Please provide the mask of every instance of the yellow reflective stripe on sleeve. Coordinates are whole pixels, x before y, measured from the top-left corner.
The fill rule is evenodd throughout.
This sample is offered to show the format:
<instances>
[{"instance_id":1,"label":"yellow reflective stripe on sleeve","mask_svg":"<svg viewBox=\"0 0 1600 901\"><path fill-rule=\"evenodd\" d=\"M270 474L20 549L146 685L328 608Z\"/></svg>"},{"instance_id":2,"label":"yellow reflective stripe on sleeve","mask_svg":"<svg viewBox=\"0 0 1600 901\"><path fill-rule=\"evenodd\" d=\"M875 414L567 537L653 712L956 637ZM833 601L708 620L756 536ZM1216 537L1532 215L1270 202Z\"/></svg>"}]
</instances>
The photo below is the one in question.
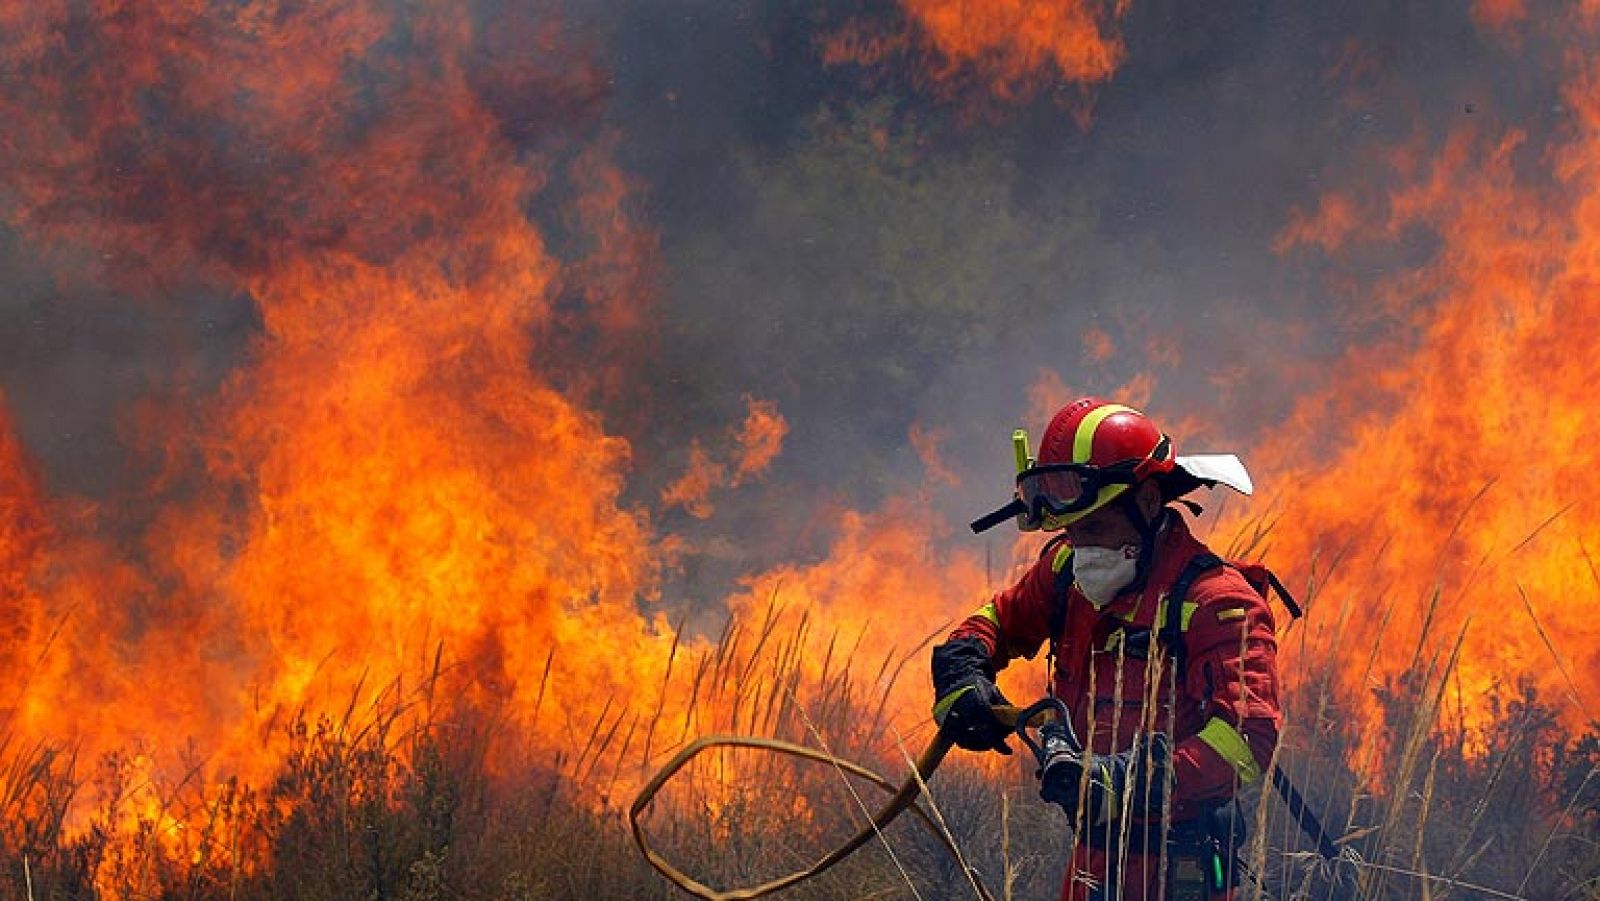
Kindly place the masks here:
<instances>
[{"instance_id":1,"label":"yellow reflective stripe on sleeve","mask_svg":"<svg viewBox=\"0 0 1600 901\"><path fill-rule=\"evenodd\" d=\"M1213 716L1197 736L1221 756L1236 772L1241 784L1250 784L1261 776L1261 770L1242 735L1226 721Z\"/></svg>"},{"instance_id":2,"label":"yellow reflective stripe on sleeve","mask_svg":"<svg viewBox=\"0 0 1600 901\"><path fill-rule=\"evenodd\" d=\"M1074 436L1073 463L1086 463L1090 460L1094 436L1100 424L1109 416L1121 412L1134 412L1131 407L1117 404L1107 404L1093 410L1081 420Z\"/></svg>"},{"instance_id":3,"label":"yellow reflective stripe on sleeve","mask_svg":"<svg viewBox=\"0 0 1600 901\"><path fill-rule=\"evenodd\" d=\"M1053 556L1051 566L1052 572L1058 574L1066 568L1070 561L1073 551L1072 546L1064 541Z\"/></svg>"},{"instance_id":4,"label":"yellow reflective stripe on sleeve","mask_svg":"<svg viewBox=\"0 0 1600 901\"><path fill-rule=\"evenodd\" d=\"M1241 620L1246 617L1246 611L1241 607L1234 607L1217 611L1216 617L1219 623L1231 622Z\"/></svg>"},{"instance_id":5,"label":"yellow reflective stripe on sleeve","mask_svg":"<svg viewBox=\"0 0 1600 901\"><path fill-rule=\"evenodd\" d=\"M997 608L992 601L980 608L975 612L974 616L980 617L990 622L997 627L1001 626Z\"/></svg>"},{"instance_id":6,"label":"yellow reflective stripe on sleeve","mask_svg":"<svg viewBox=\"0 0 1600 901\"><path fill-rule=\"evenodd\" d=\"M933 709L933 717L936 723L942 726L944 720L950 709L962 695L973 690L973 685L966 685L938 699Z\"/></svg>"},{"instance_id":7,"label":"yellow reflective stripe on sleeve","mask_svg":"<svg viewBox=\"0 0 1600 901\"><path fill-rule=\"evenodd\" d=\"M1180 616L1180 631L1187 632L1192 618L1199 606L1197 603L1185 601ZM1164 627L1166 612L1166 599L1164 595L1157 606L1154 622L1156 628ZM1124 621L1133 622L1137 616L1138 608L1118 615Z\"/></svg>"}]
</instances>

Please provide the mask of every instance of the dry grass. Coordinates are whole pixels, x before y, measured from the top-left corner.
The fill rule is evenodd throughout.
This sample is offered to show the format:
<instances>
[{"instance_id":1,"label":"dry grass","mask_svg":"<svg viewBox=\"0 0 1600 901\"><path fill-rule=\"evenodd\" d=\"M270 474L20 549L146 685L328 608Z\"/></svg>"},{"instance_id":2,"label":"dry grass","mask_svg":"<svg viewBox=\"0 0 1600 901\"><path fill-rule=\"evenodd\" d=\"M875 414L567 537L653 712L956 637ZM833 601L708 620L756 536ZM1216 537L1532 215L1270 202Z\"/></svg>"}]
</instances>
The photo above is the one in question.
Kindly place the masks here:
<instances>
[{"instance_id":1,"label":"dry grass","mask_svg":"<svg viewBox=\"0 0 1600 901\"><path fill-rule=\"evenodd\" d=\"M621 816L639 777L698 733L751 732L825 747L898 780L928 735L926 723L903 737L894 730L890 691L911 672L920 683L927 646L871 654L859 637L813 640L811 618L785 614L777 598L759 621L730 622L714 647L692 654L675 642L661 694L631 708L612 703L572 749L506 771L494 711L434 710L439 667L413 692L390 686L333 718L296 717L286 730L288 753L271 784L203 786L193 774L158 788L163 807L129 832L132 769L121 758L83 762L62 746L21 746L0 737L0 899L65 899L97 897L270 899L669 898L673 891L636 855ZM1254 830L1247 856L1260 880L1245 893L1277 898L1595 898L1600 889L1600 731L1566 734L1551 703L1520 683L1490 699L1493 724L1470 735L1450 713L1460 638L1412 644L1401 674L1379 680L1374 653L1368 675L1382 712L1380 729L1362 730L1318 665L1318 647L1337 647L1355 599L1325 594L1345 562L1338 554L1315 565L1303 599L1314 615L1283 638L1300 644L1279 759L1335 834L1367 864L1334 868L1321 865L1277 798L1255 786L1241 796ZM653 808L647 825L663 852L705 881L724 887L761 881L802 866L861 825L879 790L826 767L731 750L698 760ZM958 752L930 785L940 820L994 893L1009 898L1055 897L1070 837L1065 816L1037 802L1029 764L1013 763L994 775ZM961 867L907 817L839 868L785 895L794 898L974 898ZM96 811L89 828L69 836L64 827L68 805L89 800ZM666 688L691 698L685 724L666 724ZM802 664L812 648L823 648L812 679ZM1427 600L1430 618L1445 601L1437 591ZM1529 599L1525 608L1555 656ZM1245 537L1259 547L1270 528Z\"/></svg>"}]
</instances>

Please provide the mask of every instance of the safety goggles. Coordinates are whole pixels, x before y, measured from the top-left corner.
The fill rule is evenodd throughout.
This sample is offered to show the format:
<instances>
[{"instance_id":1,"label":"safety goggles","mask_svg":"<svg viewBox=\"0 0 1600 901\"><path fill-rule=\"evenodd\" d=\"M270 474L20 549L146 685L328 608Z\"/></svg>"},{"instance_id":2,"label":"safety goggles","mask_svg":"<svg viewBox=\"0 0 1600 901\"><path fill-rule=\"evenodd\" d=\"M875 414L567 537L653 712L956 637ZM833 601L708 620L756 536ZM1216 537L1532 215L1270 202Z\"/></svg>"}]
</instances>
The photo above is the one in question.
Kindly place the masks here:
<instances>
[{"instance_id":1,"label":"safety goggles","mask_svg":"<svg viewBox=\"0 0 1600 901\"><path fill-rule=\"evenodd\" d=\"M1134 461L1107 467L1076 463L1039 465L1027 469L1017 475L1017 496L1031 521L1041 521L1048 516L1061 516L1086 510L1096 502L1103 488L1114 485L1132 485L1137 479L1137 466Z\"/></svg>"},{"instance_id":2,"label":"safety goggles","mask_svg":"<svg viewBox=\"0 0 1600 901\"><path fill-rule=\"evenodd\" d=\"M1067 463L1034 465L1027 451L1026 433L1018 429L1012 434L1019 471L1016 480L1017 488L1010 503L973 521L969 526L974 533L980 533L1015 517L1019 528L1025 531L1037 530L1045 525L1048 518L1066 516L1087 510L1095 504L1106 487L1132 485L1170 458L1172 451L1170 438L1164 435L1150 454L1143 459L1129 459L1107 466L1097 466L1086 463Z\"/></svg>"}]
</instances>

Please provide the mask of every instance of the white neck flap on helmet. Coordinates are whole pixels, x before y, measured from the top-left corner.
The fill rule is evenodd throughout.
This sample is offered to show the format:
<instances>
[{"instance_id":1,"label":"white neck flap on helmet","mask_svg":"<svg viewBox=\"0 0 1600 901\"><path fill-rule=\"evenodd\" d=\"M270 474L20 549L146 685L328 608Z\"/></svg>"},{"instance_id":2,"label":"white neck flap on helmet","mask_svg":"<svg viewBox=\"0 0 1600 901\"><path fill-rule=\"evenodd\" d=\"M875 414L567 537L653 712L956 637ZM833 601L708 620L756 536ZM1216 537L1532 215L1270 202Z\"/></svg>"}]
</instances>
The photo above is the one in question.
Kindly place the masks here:
<instances>
[{"instance_id":1,"label":"white neck flap on helmet","mask_svg":"<svg viewBox=\"0 0 1600 901\"><path fill-rule=\"evenodd\" d=\"M1234 454L1199 454L1176 457L1174 464L1208 486L1219 484L1225 485L1245 495L1253 494L1253 482L1242 461Z\"/></svg>"}]
</instances>

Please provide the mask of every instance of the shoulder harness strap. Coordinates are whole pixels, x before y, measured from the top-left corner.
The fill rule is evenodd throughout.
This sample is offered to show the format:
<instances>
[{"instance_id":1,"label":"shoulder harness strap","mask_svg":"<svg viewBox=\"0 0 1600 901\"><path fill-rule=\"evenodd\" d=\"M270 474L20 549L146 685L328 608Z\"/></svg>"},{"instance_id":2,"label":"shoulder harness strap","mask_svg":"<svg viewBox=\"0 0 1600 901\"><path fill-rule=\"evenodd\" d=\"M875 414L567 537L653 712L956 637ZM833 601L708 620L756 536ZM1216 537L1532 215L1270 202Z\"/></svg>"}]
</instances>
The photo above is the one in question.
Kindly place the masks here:
<instances>
[{"instance_id":1,"label":"shoulder harness strap","mask_svg":"<svg viewBox=\"0 0 1600 901\"><path fill-rule=\"evenodd\" d=\"M1216 554L1207 551L1195 555L1187 562L1167 593L1164 621L1158 634L1161 642L1174 662L1174 672L1182 673L1186 660L1186 652L1182 624L1182 610L1193 581L1203 573L1228 564Z\"/></svg>"},{"instance_id":2,"label":"shoulder harness strap","mask_svg":"<svg viewBox=\"0 0 1600 901\"><path fill-rule=\"evenodd\" d=\"M1184 664L1186 651L1183 635L1183 608L1194 580L1204 573L1219 567L1233 565L1214 553L1207 551L1195 555L1187 562L1167 593L1164 621L1158 634L1180 672ZM1048 641L1053 646L1065 622L1068 598L1073 581L1070 561L1072 550L1061 535L1046 544L1041 554L1050 559L1053 575L1053 597L1049 619L1050 633ZM1274 573L1262 567L1271 589L1277 593L1294 619L1303 616L1302 609Z\"/></svg>"},{"instance_id":3,"label":"shoulder harness strap","mask_svg":"<svg viewBox=\"0 0 1600 901\"><path fill-rule=\"evenodd\" d=\"M1303 610L1279 579L1270 569L1265 569L1266 577L1272 590L1276 592L1291 615L1291 619L1299 619L1304 615Z\"/></svg>"},{"instance_id":4,"label":"shoulder harness strap","mask_svg":"<svg viewBox=\"0 0 1600 901\"><path fill-rule=\"evenodd\" d=\"M1049 618L1050 635L1048 639L1052 647L1065 624L1068 598L1073 581L1072 569L1070 565L1072 550L1064 535L1060 535L1048 542L1042 553L1049 558L1054 578L1053 585L1053 594Z\"/></svg>"}]
</instances>

